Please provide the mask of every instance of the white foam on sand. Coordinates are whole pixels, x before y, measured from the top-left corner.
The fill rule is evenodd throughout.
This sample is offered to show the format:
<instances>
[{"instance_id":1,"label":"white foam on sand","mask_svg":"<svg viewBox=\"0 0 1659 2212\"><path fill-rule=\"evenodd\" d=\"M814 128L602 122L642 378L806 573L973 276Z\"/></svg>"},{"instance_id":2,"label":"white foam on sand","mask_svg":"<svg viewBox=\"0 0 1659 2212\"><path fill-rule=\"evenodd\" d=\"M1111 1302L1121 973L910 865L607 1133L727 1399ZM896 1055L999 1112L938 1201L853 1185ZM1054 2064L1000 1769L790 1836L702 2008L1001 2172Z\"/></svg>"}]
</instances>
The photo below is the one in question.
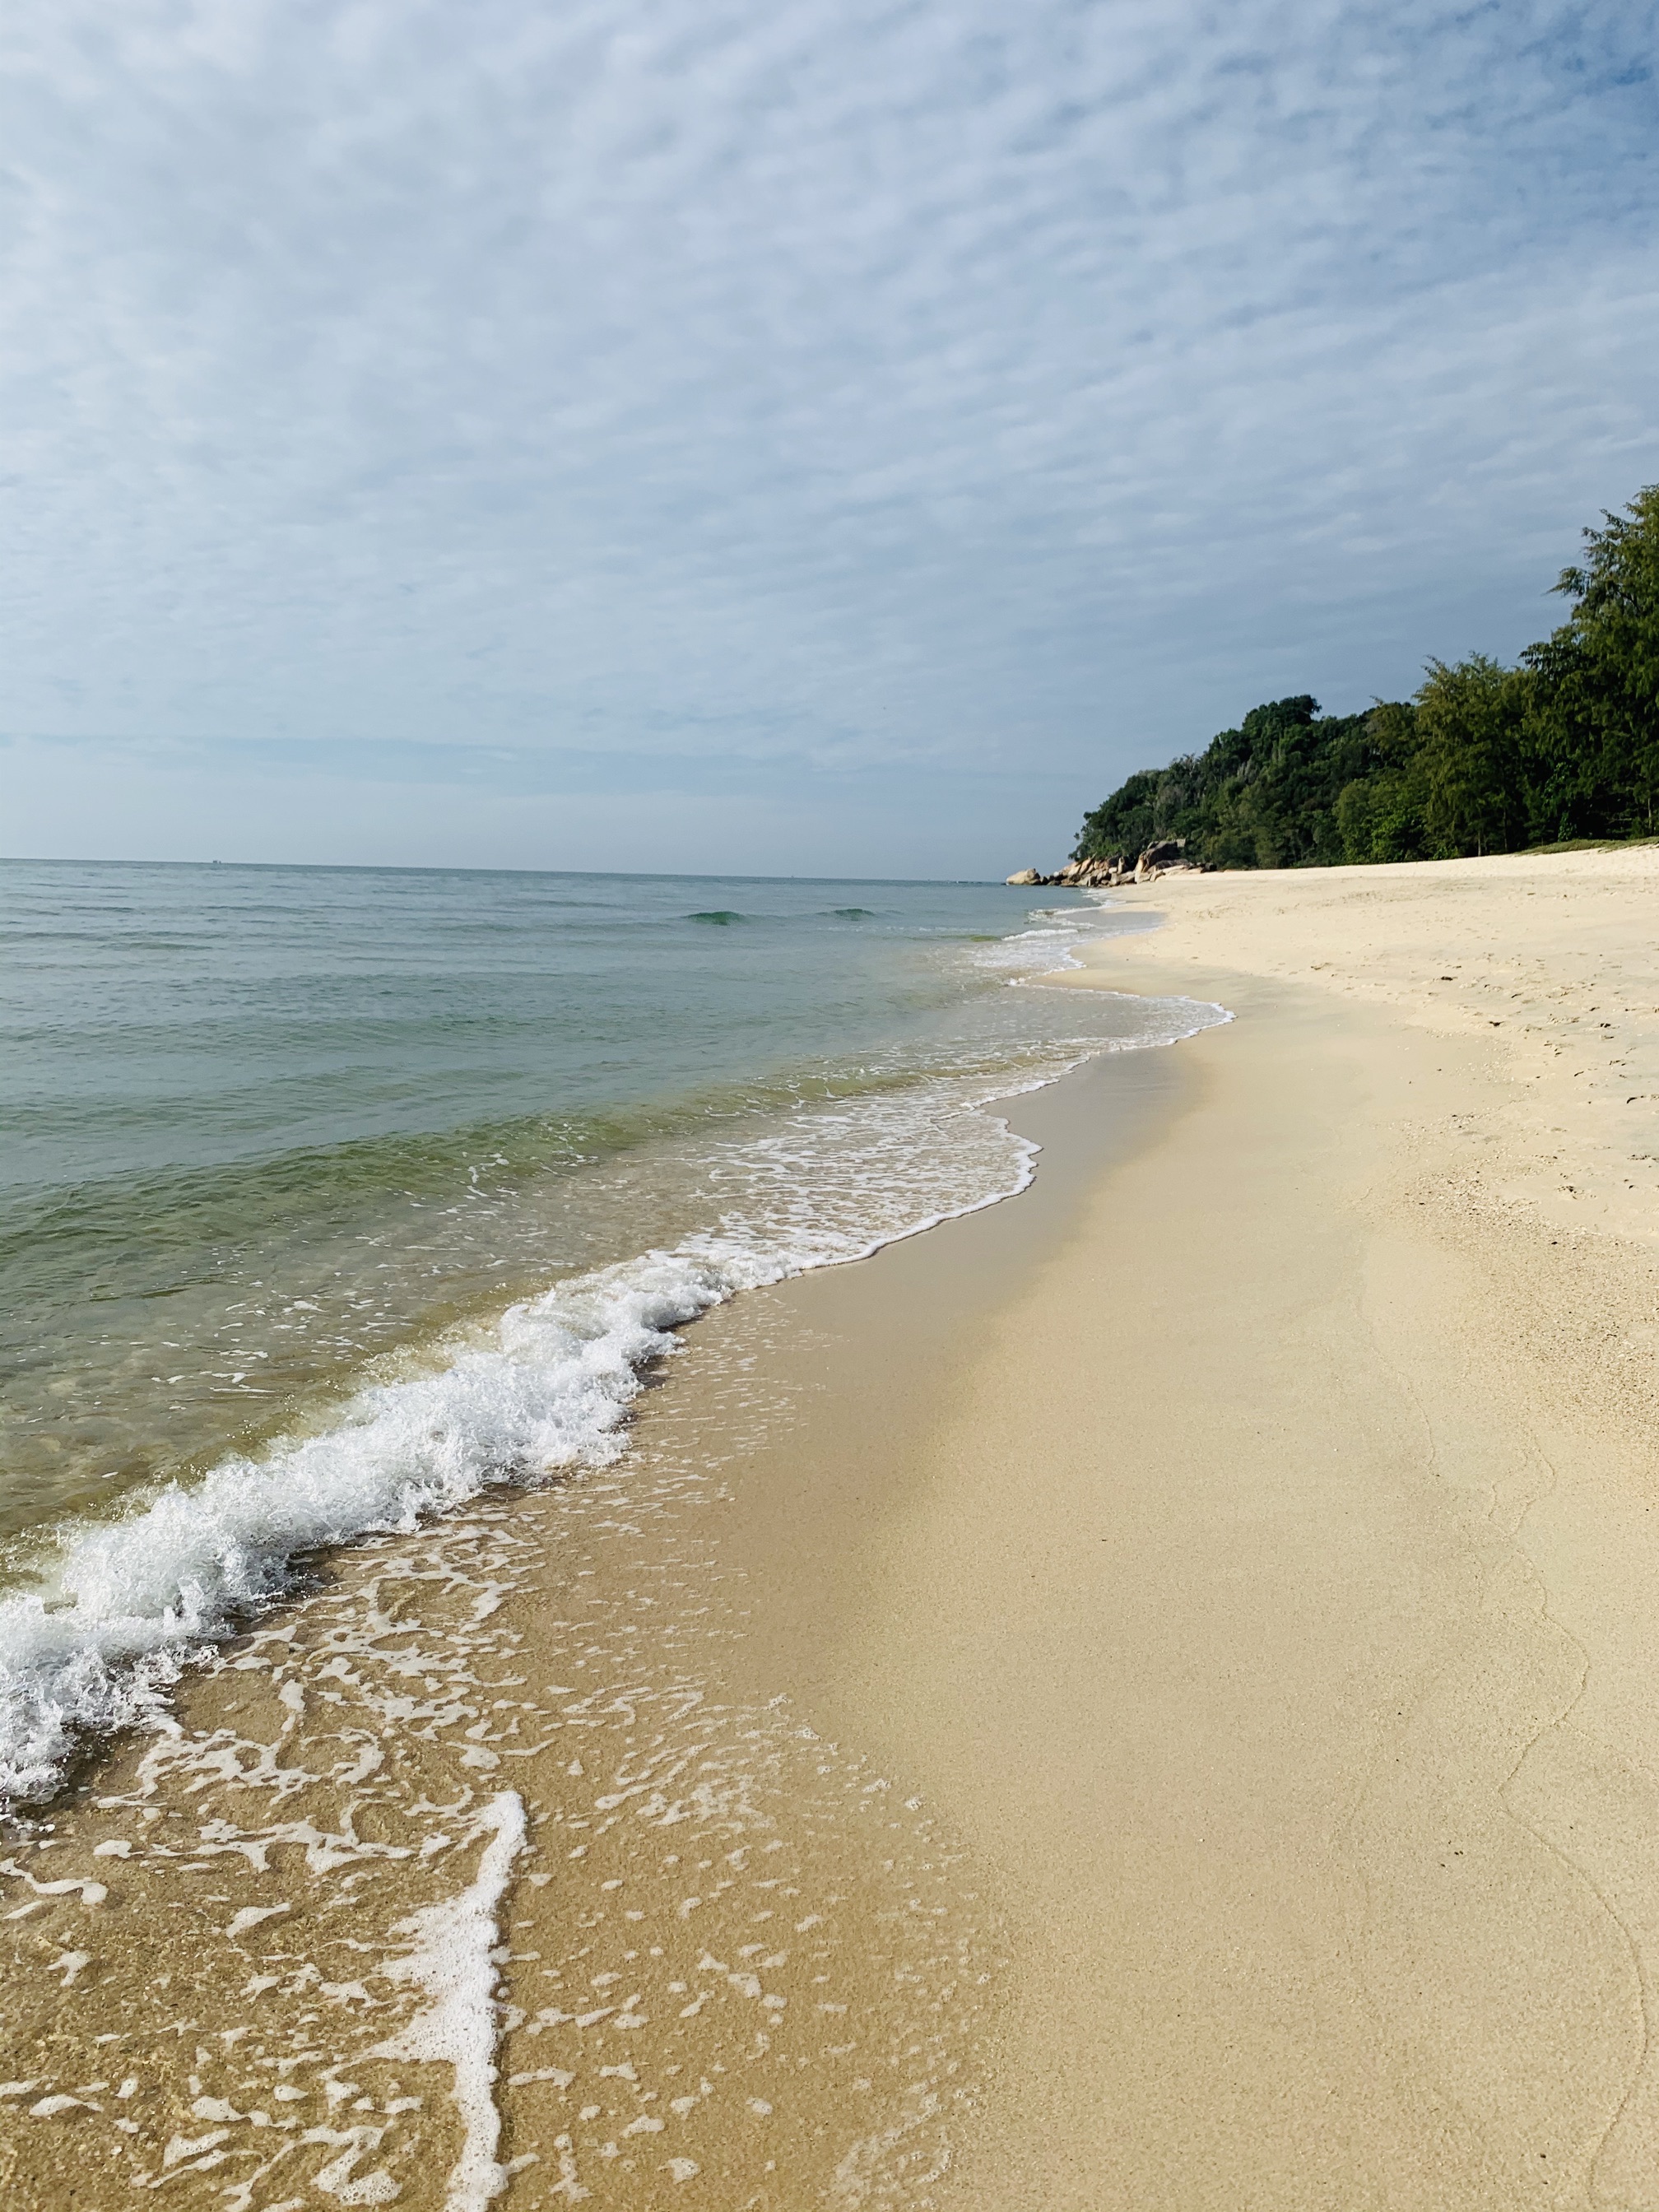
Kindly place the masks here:
<instances>
[{"instance_id":1,"label":"white foam on sand","mask_svg":"<svg viewBox=\"0 0 1659 2212\"><path fill-rule=\"evenodd\" d=\"M497 1918L514 1860L526 1844L526 1809L516 1792L495 1796L479 1816L477 1832L489 1835L471 1885L459 1893L413 1915L392 1931L413 1938L411 1951L381 1969L389 1979L414 1984L432 2002L396 2035L374 2047L374 2057L449 2066L453 2071L453 2097L464 2124L462 2151L448 2178L445 2212L478 2212L505 2189L509 2174L497 2159L501 2121L495 2100L498 2030Z\"/></svg>"}]
</instances>

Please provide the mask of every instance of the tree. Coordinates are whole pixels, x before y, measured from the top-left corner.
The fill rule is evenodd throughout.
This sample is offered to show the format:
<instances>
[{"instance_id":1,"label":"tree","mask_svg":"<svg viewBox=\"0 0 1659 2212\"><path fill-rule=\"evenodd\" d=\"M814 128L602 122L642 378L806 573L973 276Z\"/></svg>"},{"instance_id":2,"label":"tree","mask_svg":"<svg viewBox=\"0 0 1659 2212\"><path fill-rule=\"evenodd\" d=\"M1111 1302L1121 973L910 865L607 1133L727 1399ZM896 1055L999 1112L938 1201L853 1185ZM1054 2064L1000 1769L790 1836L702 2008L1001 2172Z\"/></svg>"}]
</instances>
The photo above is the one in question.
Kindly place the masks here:
<instances>
[{"instance_id":1,"label":"tree","mask_svg":"<svg viewBox=\"0 0 1659 2212\"><path fill-rule=\"evenodd\" d=\"M1532 726L1534 745L1548 768L1540 799L1554 836L1654 834L1659 806L1659 484L1643 489L1620 514L1604 513L1605 528L1585 530L1586 562L1563 571L1554 589L1576 603L1568 621L1522 658L1535 681Z\"/></svg>"},{"instance_id":2,"label":"tree","mask_svg":"<svg viewBox=\"0 0 1659 2212\"><path fill-rule=\"evenodd\" d=\"M1431 659L1426 679L1417 696L1416 730L1425 849L1433 857L1508 851L1527 843L1531 814L1529 765L1523 738L1528 688L1524 676L1478 653L1455 665Z\"/></svg>"},{"instance_id":3,"label":"tree","mask_svg":"<svg viewBox=\"0 0 1659 2212\"><path fill-rule=\"evenodd\" d=\"M1411 860L1426 857L1429 849L1425 790L1417 727L1417 708L1412 702L1378 702L1366 719L1366 735L1371 766L1344 786L1336 802L1335 817L1342 843L1341 860L1348 864Z\"/></svg>"}]
</instances>

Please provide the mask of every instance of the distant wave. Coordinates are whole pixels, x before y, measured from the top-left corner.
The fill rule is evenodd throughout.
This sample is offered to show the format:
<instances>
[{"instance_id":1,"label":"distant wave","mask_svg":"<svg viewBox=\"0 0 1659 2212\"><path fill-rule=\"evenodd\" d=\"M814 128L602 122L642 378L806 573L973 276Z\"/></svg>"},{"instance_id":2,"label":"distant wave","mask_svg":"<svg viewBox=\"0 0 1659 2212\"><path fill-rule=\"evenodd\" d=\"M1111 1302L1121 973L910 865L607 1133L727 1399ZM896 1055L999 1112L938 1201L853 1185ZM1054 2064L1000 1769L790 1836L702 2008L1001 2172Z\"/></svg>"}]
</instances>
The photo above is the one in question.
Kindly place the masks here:
<instances>
[{"instance_id":1,"label":"distant wave","mask_svg":"<svg viewBox=\"0 0 1659 2212\"><path fill-rule=\"evenodd\" d=\"M860 906L846 906L821 910L817 915L756 915L732 909L699 910L689 914L684 918L696 923L721 927L758 921L796 925L820 919L832 919L854 922L878 918L876 910Z\"/></svg>"}]
</instances>

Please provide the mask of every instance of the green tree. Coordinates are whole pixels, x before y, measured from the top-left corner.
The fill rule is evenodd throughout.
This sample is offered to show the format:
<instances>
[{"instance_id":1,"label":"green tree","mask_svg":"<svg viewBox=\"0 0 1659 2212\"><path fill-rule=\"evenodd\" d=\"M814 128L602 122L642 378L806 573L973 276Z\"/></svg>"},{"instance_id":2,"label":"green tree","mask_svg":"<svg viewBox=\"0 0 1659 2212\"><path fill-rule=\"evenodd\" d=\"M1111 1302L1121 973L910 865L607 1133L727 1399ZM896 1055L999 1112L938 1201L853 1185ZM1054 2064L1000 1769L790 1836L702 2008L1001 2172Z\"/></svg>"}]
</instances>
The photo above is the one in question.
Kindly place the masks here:
<instances>
[{"instance_id":1,"label":"green tree","mask_svg":"<svg viewBox=\"0 0 1659 2212\"><path fill-rule=\"evenodd\" d=\"M1339 793L1370 762L1367 716L1326 717L1312 695L1296 695L1253 708L1237 727L1219 732L1201 754L1182 756L1164 770L1139 771L1085 818L1074 858L1130 857L1157 838L1184 838L1189 857L1222 866L1297 866L1341 859L1344 836L1335 812Z\"/></svg>"},{"instance_id":2,"label":"green tree","mask_svg":"<svg viewBox=\"0 0 1659 2212\"><path fill-rule=\"evenodd\" d=\"M1567 622L1522 657L1535 681L1530 731L1547 773L1539 797L1547 836L1654 834L1659 807L1659 484L1643 489L1620 514L1604 513L1604 528L1585 530L1585 562L1563 571L1554 589L1575 603Z\"/></svg>"},{"instance_id":3,"label":"green tree","mask_svg":"<svg viewBox=\"0 0 1659 2212\"><path fill-rule=\"evenodd\" d=\"M1411 860L1426 858L1430 847L1415 706L1410 702L1378 702L1365 720L1370 769L1343 786L1334 810L1342 843L1341 860L1350 864Z\"/></svg>"},{"instance_id":4,"label":"green tree","mask_svg":"<svg viewBox=\"0 0 1659 2212\"><path fill-rule=\"evenodd\" d=\"M1417 698L1416 730L1426 851L1434 858L1512 850L1527 842L1532 812L1529 798L1533 778L1525 738L1528 685L1524 675L1478 653L1455 665L1432 659Z\"/></svg>"},{"instance_id":5,"label":"green tree","mask_svg":"<svg viewBox=\"0 0 1659 2212\"><path fill-rule=\"evenodd\" d=\"M1136 854L1154 840L1156 816L1155 803L1161 772L1154 770L1134 773L1110 796L1085 817L1073 858L1107 858Z\"/></svg>"}]
</instances>

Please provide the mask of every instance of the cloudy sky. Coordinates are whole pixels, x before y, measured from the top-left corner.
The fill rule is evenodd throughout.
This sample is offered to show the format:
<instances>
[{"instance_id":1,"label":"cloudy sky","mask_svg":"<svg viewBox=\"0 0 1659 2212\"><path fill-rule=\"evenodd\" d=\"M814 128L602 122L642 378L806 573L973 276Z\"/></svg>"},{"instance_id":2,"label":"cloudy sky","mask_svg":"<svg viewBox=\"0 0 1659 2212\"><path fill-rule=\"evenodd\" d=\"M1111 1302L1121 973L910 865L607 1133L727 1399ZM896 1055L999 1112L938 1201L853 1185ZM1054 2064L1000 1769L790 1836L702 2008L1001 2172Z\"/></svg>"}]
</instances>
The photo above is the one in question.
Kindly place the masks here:
<instances>
[{"instance_id":1,"label":"cloudy sky","mask_svg":"<svg viewBox=\"0 0 1659 2212\"><path fill-rule=\"evenodd\" d=\"M1081 811L1126 772L1201 743L1259 699L1310 689L1336 711L1413 689L1426 655L1514 652L1559 617L1547 589L1588 520L1659 476L1659 6L1271 0L15 0L0 30L0 850L18 854L980 876L1064 855Z\"/></svg>"}]
</instances>

